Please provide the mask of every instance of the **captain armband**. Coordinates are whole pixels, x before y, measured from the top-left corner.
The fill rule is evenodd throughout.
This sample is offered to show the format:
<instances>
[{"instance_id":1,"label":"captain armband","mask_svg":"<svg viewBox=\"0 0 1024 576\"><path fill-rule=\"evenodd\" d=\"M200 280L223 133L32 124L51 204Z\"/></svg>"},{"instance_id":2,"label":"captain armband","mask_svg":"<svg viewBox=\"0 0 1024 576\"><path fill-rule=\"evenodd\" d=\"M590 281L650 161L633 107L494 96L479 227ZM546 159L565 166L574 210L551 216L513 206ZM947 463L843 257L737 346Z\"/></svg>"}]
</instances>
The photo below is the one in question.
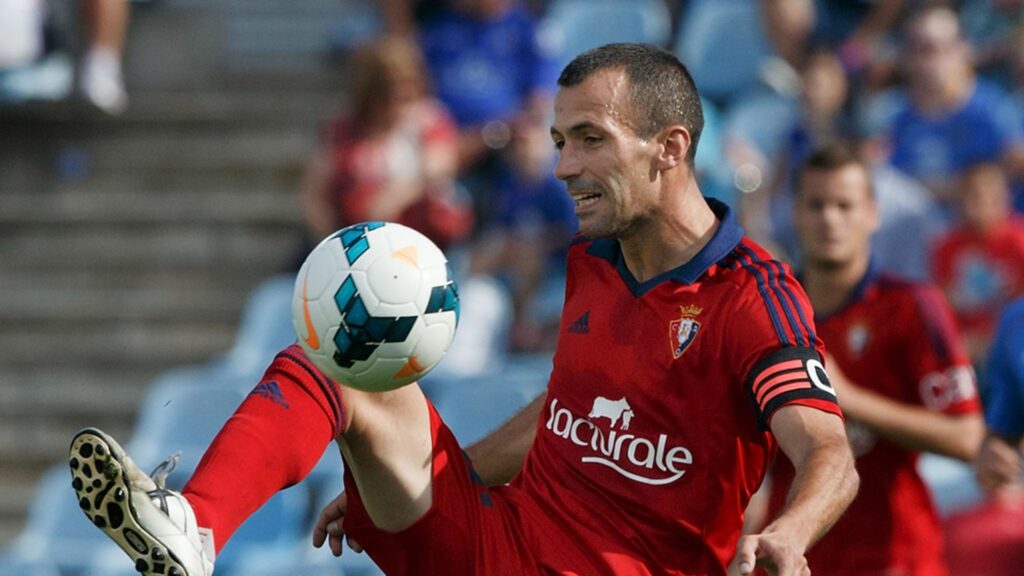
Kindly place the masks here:
<instances>
[{"instance_id":1,"label":"captain armband","mask_svg":"<svg viewBox=\"0 0 1024 576\"><path fill-rule=\"evenodd\" d=\"M786 347L772 353L757 363L751 371L747 381L747 390L756 408L758 419L762 426L766 427L771 416L778 408L791 403L814 405L828 409L837 405L835 391L832 387L820 356L815 349L802 347Z\"/></svg>"}]
</instances>

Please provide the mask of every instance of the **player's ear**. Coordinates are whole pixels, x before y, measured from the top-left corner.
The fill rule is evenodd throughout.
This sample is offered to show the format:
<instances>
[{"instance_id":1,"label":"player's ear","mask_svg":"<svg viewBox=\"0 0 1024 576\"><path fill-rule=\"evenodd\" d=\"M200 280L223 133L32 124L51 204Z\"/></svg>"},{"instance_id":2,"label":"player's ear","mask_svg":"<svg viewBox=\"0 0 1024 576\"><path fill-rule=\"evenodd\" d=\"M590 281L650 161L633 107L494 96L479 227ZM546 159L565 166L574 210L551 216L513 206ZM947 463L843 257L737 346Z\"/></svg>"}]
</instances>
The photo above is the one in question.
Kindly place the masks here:
<instances>
[{"instance_id":1,"label":"player's ear","mask_svg":"<svg viewBox=\"0 0 1024 576\"><path fill-rule=\"evenodd\" d=\"M660 134L660 144L658 157L656 160L657 168L661 170L667 170L686 163L686 158L692 144L691 135L685 127L678 125L665 127Z\"/></svg>"}]
</instances>

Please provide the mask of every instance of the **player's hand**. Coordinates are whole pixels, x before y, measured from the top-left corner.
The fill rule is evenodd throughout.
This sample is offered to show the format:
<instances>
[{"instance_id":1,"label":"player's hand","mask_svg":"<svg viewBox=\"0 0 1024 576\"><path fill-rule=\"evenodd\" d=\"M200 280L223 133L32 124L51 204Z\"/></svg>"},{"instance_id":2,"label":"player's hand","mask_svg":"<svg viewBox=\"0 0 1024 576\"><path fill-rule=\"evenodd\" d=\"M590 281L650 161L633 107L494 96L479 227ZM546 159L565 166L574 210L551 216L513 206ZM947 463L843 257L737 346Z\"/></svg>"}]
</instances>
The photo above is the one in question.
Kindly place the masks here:
<instances>
[{"instance_id":1,"label":"player's hand","mask_svg":"<svg viewBox=\"0 0 1024 576\"><path fill-rule=\"evenodd\" d=\"M334 556L341 556L343 552L342 540L345 536L342 526L343 520L347 510L347 494L343 491L331 502L322 511L314 528L313 535L313 546L320 549L326 540ZM354 551L358 553L363 551L362 547L352 539L348 538L348 545Z\"/></svg>"},{"instance_id":2,"label":"player's hand","mask_svg":"<svg viewBox=\"0 0 1024 576\"><path fill-rule=\"evenodd\" d=\"M739 574L743 576L754 574L756 567L764 568L770 574L774 576L810 576L811 572L800 548L788 538L778 533L743 535L738 542L736 555L730 568L730 574Z\"/></svg>"},{"instance_id":3,"label":"player's hand","mask_svg":"<svg viewBox=\"0 0 1024 576\"><path fill-rule=\"evenodd\" d=\"M1021 457L1015 448L1000 438L990 435L985 438L980 450L976 462L976 473L979 484L984 490L991 493L1018 480L1021 476L1022 470Z\"/></svg>"}]
</instances>

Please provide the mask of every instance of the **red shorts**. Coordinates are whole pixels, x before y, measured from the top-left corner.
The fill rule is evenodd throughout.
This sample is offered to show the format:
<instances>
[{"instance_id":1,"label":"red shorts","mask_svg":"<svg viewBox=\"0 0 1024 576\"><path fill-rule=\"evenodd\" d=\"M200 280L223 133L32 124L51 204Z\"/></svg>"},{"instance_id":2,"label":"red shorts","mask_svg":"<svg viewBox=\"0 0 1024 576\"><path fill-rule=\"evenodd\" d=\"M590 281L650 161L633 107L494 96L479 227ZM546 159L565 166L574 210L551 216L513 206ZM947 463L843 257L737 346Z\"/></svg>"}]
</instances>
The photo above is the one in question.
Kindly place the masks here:
<instances>
[{"instance_id":1,"label":"red shorts","mask_svg":"<svg viewBox=\"0 0 1024 576\"><path fill-rule=\"evenodd\" d=\"M344 476L345 488L348 495L348 508L343 525L346 533L359 543L384 572L390 575L499 576L525 576L542 574L523 533L522 506L518 504L513 490L505 487L490 489L483 485L454 436L428 401L433 449L433 503L428 512L411 527L396 533L384 532L373 526L360 498L353 478L346 469Z\"/></svg>"}]
</instances>

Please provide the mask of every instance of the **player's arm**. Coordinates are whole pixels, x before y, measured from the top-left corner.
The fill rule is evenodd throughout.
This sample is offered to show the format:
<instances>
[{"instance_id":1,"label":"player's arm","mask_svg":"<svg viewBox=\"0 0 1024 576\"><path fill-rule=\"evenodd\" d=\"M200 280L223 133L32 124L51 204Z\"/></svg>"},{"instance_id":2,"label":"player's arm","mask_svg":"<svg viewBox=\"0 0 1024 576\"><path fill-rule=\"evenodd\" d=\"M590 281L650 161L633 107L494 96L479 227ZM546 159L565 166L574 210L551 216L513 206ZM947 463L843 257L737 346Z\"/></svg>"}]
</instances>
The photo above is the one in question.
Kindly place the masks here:
<instances>
[{"instance_id":1,"label":"player's arm","mask_svg":"<svg viewBox=\"0 0 1024 576\"><path fill-rule=\"evenodd\" d=\"M829 371L832 384L836 390L839 403L846 416L866 426L879 436L910 450L931 452L967 461L974 459L985 433L983 418L979 413L951 414L934 411L919 405L905 403L858 386L843 374L836 362L829 361ZM964 378L970 380L970 370L966 368L947 375L936 375L940 378ZM973 388L973 381L950 384L954 386Z\"/></svg>"},{"instance_id":2,"label":"player's arm","mask_svg":"<svg viewBox=\"0 0 1024 576\"><path fill-rule=\"evenodd\" d=\"M532 445L535 437L537 422L541 412L546 394L541 394L527 406L496 430L469 447L466 451L476 471L484 485L489 486L507 483L522 467L526 454Z\"/></svg>"},{"instance_id":3,"label":"player's arm","mask_svg":"<svg viewBox=\"0 0 1024 576\"><path fill-rule=\"evenodd\" d=\"M773 574L784 576L809 574L803 553L828 530L855 497L859 482L842 420L834 414L800 404L790 404L780 408L772 415L770 427L781 448L797 471L784 508L760 533L743 536L739 541L735 563L741 574L752 574L755 565L765 567Z\"/></svg>"}]
</instances>

